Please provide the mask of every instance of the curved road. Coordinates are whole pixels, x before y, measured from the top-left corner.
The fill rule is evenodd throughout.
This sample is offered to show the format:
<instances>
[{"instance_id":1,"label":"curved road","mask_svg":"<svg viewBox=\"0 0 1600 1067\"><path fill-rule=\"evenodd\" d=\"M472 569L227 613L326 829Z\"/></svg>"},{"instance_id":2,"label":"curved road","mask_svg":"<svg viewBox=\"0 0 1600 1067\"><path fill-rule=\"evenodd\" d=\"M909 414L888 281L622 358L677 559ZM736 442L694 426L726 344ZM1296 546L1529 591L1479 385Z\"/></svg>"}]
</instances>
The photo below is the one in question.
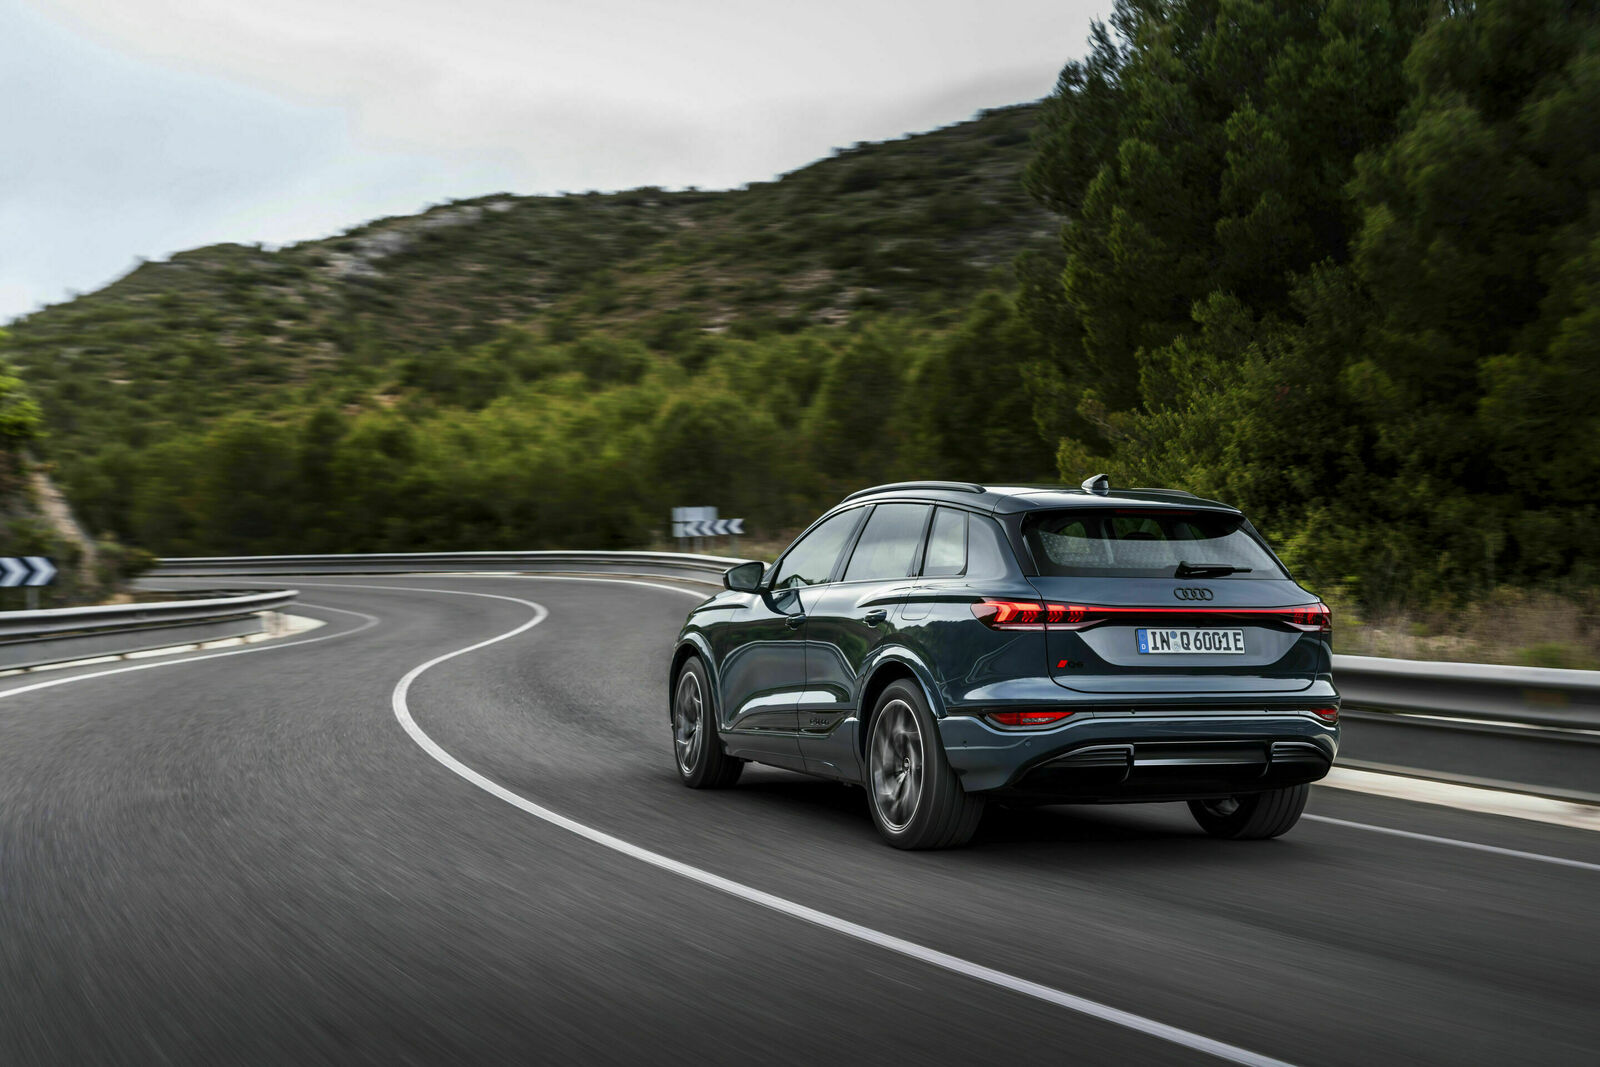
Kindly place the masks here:
<instances>
[{"instance_id":1,"label":"curved road","mask_svg":"<svg viewBox=\"0 0 1600 1067\"><path fill-rule=\"evenodd\" d=\"M1308 820L1280 841L1232 844L1203 838L1180 805L991 813L972 848L908 855L879 844L857 790L754 767L734 791L696 794L676 783L666 722L663 655L692 598L669 583L435 575L287 581L324 626L301 636L233 650L0 678L0 1063L694 1062L775 1061L1190 1063L1593 1063L1600 1055L1600 834L1325 789L1314 793Z\"/></svg>"}]
</instances>

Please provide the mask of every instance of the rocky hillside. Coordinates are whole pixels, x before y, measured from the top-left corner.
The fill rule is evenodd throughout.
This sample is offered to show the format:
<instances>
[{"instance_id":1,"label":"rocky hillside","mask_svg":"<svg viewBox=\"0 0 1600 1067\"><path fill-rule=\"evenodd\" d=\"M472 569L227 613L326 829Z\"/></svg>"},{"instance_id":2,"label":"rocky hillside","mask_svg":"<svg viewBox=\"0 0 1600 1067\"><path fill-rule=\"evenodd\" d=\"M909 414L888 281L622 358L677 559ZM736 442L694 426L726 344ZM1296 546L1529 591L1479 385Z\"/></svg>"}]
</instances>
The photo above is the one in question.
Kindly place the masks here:
<instances>
[{"instance_id":1,"label":"rocky hillside","mask_svg":"<svg viewBox=\"0 0 1600 1067\"><path fill-rule=\"evenodd\" d=\"M8 353L44 406L57 445L96 431L84 421L128 410L133 418L200 418L258 404L263 391L394 355L481 344L511 325L536 327L551 339L571 338L595 324L648 339L699 332L748 335L846 323L862 309L937 312L999 277L1006 283L1018 248L1050 244L1056 224L1020 187L1037 107L1027 105L985 112L972 121L886 143L860 144L776 180L725 192L638 190L617 193L527 197L497 195L438 206L420 215L377 220L334 237L275 250L231 244L196 249L142 265L106 288L15 321Z\"/></svg>"}]
</instances>

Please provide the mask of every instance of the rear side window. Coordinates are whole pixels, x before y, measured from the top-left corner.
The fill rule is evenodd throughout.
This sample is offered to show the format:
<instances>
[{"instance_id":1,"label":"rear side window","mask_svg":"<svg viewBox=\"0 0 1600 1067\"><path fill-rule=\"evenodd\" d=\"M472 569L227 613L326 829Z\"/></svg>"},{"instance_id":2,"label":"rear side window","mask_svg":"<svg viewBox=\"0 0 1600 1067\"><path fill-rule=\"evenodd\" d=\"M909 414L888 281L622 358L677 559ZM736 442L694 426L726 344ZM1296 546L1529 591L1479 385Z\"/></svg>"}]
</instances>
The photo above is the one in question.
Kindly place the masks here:
<instances>
[{"instance_id":1,"label":"rear side window","mask_svg":"<svg viewBox=\"0 0 1600 1067\"><path fill-rule=\"evenodd\" d=\"M860 519L860 509L853 509L835 515L821 523L797 541L783 558L772 584L774 589L822 583L829 579L842 551Z\"/></svg>"},{"instance_id":2,"label":"rear side window","mask_svg":"<svg viewBox=\"0 0 1600 1067\"><path fill-rule=\"evenodd\" d=\"M1287 577L1266 549L1245 530L1243 517L1203 512L1071 509L1033 514L1024 520L1023 537L1042 575L1055 576L1162 577L1202 577L1206 580L1280 578Z\"/></svg>"},{"instance_id":3,"label":"rear side window","mask_svg":"<svg viewBox=\"0 0 1600 1067\"><path fill-rule=\"evenodd\" d=\"M973 514L969 516L969 538L966 576L970 579L982 579L1003 577L1013 568L1012 552L998 524L992 519Z\"/></svg>"},{"instance_id":4,"label":"rear side window","mask_svg":"<svg viewBox=\"0 0 1600 1067\"><path fill-rule=\"evenodd\" d=\"M930 508L927 504L883 504L875 508L860 537L844 576L844 581L902 578L911 574Z\"/></svg>"},{"instance_id":5,"label":"rear side window","mask_svg":"<svg viewBox=\"0 0 1600 1067\"><path fill-rule=\"evenodd\" d=\"M922 573L926 576L948 576L961 575L967 568L967 513L946 508L937 508L930 535L927 553Z\"/></svg>"}]
</instances>

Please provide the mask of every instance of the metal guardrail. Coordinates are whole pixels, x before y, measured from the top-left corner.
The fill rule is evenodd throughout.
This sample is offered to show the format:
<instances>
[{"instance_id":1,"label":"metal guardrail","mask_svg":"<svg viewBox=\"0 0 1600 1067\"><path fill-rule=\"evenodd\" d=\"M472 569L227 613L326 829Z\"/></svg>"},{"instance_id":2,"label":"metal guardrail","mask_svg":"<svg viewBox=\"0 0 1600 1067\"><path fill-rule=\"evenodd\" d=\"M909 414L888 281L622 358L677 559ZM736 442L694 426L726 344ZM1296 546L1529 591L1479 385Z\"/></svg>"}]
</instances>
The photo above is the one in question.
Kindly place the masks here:
<instances>
[{"instance_id":1,"label":"metal guardrail","mask_svg":"<svg viewBox=\"0 0 1600 1067\"><path fill-rule=\"evenodd\" d=\"M261 613L289 606L298 595L295 589L188 600L28 611L0 612L0 670L50 665L86 658L116 655L258 633L264 629Z\"/></svg>"},{"instance_id":2,"label":"metal guardrail","mask_svg":"<svg viewBox=\"0 0 1600 1067\"><path fill-rule=\"evenodd\" d=\"M652 575L689 578L720 586L722 573L744 559L705 555L639 551L487 551L475 552L388 553L243 557L205 557L161 559L147 576L156 577L328 574L366 574L486 571L549 572L576 571Z\"/></svg>"},{"instance_id":3,"label":"metal guardrail","mask_svg":"<svg viewBox=\"0 0 1600 1067\"><path fill-rule=\"evenodd\" d=\"M1347 707L1424 713L1466 719L1574 729L1600 730L1600 672L1473 663L1435 662L1346 655L1333 656L1336 681Z\"/></svg>"},{"instance_id":4,"label":"metal guardrail","mask_svg":"<svg viewBox=\"0 0 1600 1067\"><path fill-rule=\"evenodd\" d=\"M1432 662L1335 655L1335 675L1347 707L1428 714L1472 720L1507 722L1535 726L1600 730L1600 672L1461 663ZM525 573L573 571L664 576L720 585L720 574L743 559L664 552L526 551L510 552L400 553L163 559L151 573L152 577L507 571Z\"/></svg>"}]
</instances>

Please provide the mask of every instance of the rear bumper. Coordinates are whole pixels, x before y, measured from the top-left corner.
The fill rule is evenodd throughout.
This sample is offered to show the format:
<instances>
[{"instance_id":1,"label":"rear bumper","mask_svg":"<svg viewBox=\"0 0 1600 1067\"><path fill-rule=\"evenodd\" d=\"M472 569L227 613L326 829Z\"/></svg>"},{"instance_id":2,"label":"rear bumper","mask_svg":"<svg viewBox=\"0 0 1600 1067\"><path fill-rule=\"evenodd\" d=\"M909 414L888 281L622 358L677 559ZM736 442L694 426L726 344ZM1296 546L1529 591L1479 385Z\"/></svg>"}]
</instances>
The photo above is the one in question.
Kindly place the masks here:
<instances>
[{"instance_id":1,"label":"rear bumper","mask_svg":"<svg viewBox=\"0 0 1600 1067\"><path fill-rule=\"evenodd\" d=\"M1108 716L1085 715L1053 729L1041 731L1002 730L975 716L951 715L938 721L946 755L968 792L1005 793L1021 799L1099 801L1182 800L1238 794L1315 781L1328 773L1337 751L1338 729L1306 712L1185 713L1172 711Z\"/></svg>"}]
</instances>

